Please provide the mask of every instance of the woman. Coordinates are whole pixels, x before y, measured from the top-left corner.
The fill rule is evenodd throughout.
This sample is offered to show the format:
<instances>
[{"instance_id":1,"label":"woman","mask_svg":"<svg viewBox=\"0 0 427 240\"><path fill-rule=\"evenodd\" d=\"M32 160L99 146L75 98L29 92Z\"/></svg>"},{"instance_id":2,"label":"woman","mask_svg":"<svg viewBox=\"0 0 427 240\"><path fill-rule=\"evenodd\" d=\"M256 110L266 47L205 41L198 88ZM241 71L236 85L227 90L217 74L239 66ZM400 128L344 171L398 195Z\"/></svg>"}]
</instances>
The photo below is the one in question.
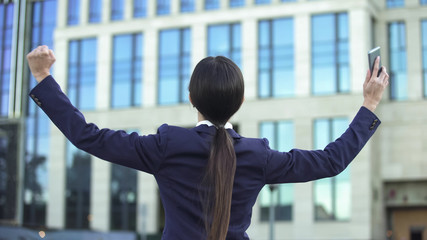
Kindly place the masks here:
<instances>
[{"instance_id":1,"label":"woman","mask_svg":"<svg viewBox=\"0 0 427 240\"><path fill-rule=\"evenodd\" d=\"M115 131L107 129L99 129L93 124L87 124L82 114L73 106L50 74L49 69L55 61L54 53L45 46L40 46L27 55L29 66L33 75L39 83L29 94L71 142L79 148L102 159L146 172L154 175L159 186L161 198L165 209L166 221L162 239L250 239L245 232L250 224L252 209L259 192L265 184L280 183L303 182L334 176L343 171L359 152L375 131L381 121L372 113L379 103L389 78L384 67L379 77L375 77L379 69L378 58L372 76L368 69L364 85L364 103L350 125L340 138L330 144L323 150L310 151L294 149L289 152L280 152L269 149L267 139L245 138L233 131L228 121L240 107L244 99L244 86L242 74L237 66L230 60L224 57L208 57L199 62L192 75L189 86L190 100L199 113L199 123L194 129L187 129L166 125L160 126L156 134L141 136L135 133L127 134L123 131Z\"/></svg>"}]
</instances>

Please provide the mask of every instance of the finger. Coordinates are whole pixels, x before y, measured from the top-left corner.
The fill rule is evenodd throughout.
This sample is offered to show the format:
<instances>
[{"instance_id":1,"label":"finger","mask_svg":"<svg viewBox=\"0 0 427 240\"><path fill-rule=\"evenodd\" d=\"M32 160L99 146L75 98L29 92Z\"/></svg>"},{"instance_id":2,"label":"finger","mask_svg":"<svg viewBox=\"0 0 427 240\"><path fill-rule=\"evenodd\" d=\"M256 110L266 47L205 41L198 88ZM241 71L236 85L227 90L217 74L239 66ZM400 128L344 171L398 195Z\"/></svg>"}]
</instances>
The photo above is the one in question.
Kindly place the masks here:
<instances>
[{"instance_id":1,"label":"finger","mask_svg":"<svg viewBox=\"0 0 427 240\"><path fill-rule=\"evenodd\" d=\"M371 74L370 71L370 69L368 69L365 77L364 85L365 85L369 82Z\"/></svg>"},{"instance_id":2,"label":"finger","mask_svg":"<svg viewBox=\"0 0 427 240\"><path fill-rule=\"evenodd\" d=\"M378 56L375 61L374 67L372 75L373 76L375 77L378 76L379 66L380 56Z\"/></svg>"},{"instance_id":3,"label":"finger","mask_svg":"<svg viewBox=\"0 0 427 240\"><path fill-rule=\"evenodd\" d=\"M55 59L55 56L53 50L49 49L49 54L51 58Z\"/></svg>"}]
</instances>

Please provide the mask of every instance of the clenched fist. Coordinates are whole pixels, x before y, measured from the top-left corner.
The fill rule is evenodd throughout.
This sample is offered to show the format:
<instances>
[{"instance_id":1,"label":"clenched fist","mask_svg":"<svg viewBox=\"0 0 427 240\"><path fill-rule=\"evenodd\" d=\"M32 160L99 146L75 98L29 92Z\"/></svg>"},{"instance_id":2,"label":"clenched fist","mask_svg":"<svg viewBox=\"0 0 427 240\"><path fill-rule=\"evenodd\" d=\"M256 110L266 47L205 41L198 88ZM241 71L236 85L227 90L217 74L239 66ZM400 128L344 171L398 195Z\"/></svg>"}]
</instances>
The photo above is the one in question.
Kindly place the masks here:
<instances>
[{"instance_id":1,"label":"clenched fist","mask_svg":"<svg viewBox=\"0 0 427 240\"><path fill-rule=\"evenodd\" d=\"M42 45L44 46L39 46L32 51L27 55L27 58L28 64L32 74L39 83L45 78L50 75L50 69L56 59L52 50L47 47L48 46Z\"/></svg>"}]
</instances>

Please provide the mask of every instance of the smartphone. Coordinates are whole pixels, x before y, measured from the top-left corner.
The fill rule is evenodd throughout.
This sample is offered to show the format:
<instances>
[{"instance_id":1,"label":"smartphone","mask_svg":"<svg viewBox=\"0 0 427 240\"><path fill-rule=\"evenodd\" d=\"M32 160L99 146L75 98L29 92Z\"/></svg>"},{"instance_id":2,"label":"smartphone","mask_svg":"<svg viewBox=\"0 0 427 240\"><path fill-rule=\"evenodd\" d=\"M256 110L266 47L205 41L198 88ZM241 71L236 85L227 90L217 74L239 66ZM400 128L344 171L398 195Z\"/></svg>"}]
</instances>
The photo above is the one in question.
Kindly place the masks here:
<instances>
[{"instance_id":1,"label":"smartphone","mask_svg":"<svg viewBox=\"0 0 427 240\"><path fill-rule=\"evenodd\" d=\"M370 71L372 76L374 68L375 61L378 56L380 56L380 48L378 45L378 47L371 49L368 53L368 59ZM379 69L377 77L379 76L382 70L381 59L380 60L379 65Z\"/></svg>"}]
</instances>

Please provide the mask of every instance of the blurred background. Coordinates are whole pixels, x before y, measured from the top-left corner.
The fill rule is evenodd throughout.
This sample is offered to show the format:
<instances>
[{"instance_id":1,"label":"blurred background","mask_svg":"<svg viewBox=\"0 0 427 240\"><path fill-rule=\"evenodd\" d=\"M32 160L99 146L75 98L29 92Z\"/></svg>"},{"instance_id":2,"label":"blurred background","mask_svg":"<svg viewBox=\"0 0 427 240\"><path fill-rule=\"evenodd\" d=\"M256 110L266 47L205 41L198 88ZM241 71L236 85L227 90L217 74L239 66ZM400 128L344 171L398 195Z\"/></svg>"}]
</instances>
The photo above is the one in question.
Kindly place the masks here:
<instances>
[{"instance_id":1,"label":"blurred background","mask_svg":"<svg viewBox=\"0 0 427 240\"><path fill-rule=\"evenodd\" d=\"M338 176L309 183L286 184L263 188L253 209L252 222L248 232L251 239L260 240L343 239L366 240L370 239L427 240L427 0L140 0L1 0L0 9L0 239L160 239L165 220L164 213L155 179L150 175L99 160L77 149L63 137L28 96L29 90L36 85L25 62L25 55L37 45L47 45L54 49L57 60L53 69L53 75L74 104L84 112L88 122L95 122L98 126L147 134L154 133L163 122L184 127L193 127L197 120L197 113L189 104L187 86L193 67L207 55L222 55L232 58L241 68L245 78L246 89L243 107L231 121L238 132L245 137L267 137L273 149L288 151L293 148L320 149L338 137L344 131L363 102L362 87L368 66L367 51L381 45L381 60L391 76L389 88L376 112L382 123L375 135L348 168Z\"/></svg>"}]
</instances>

